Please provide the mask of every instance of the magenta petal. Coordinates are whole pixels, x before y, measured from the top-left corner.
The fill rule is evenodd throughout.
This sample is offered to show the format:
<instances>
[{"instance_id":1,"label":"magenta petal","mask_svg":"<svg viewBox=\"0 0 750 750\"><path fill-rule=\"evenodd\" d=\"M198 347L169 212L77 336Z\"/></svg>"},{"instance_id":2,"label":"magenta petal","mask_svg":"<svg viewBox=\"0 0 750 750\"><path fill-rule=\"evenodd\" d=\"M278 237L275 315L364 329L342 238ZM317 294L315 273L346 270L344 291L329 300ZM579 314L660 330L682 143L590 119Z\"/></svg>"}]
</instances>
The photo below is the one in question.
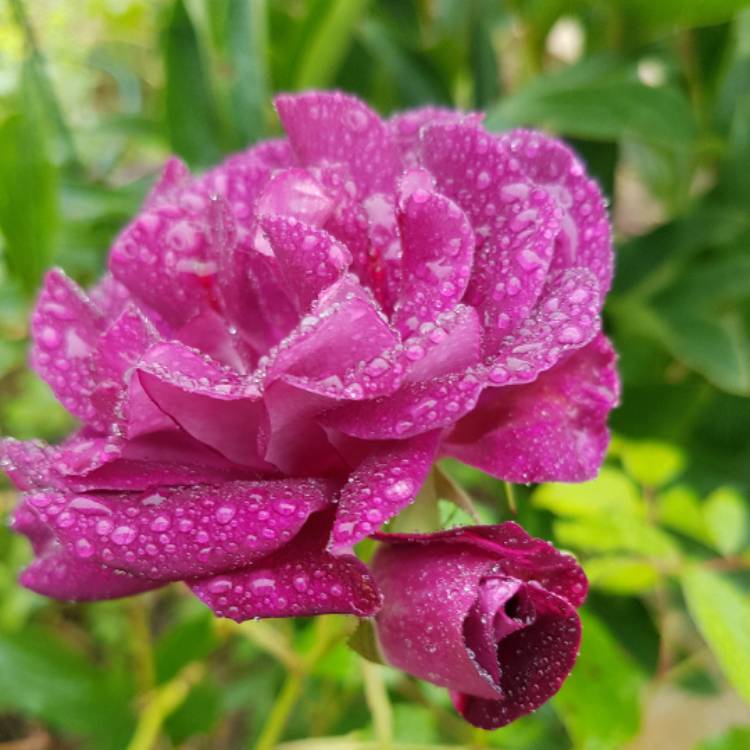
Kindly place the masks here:
<instances>
[{"instance_id":1,"label":"magenta petal","mask_svg":"<svg viewBox=\"0 0 750 750\"><path fill-rule=\"evenodd\" d=\"M97 283L89 289L89 296L96 309L101 313L106 321L110 322L117 318L131 300L130 291L109 273L105 273Z\"/></svg>"},{"instance_id":2,"label":"magenta petal","mask_svg":"<svg viewBox=\"0 0 750 750\"><path fill-rule=\"evenodd\" d=\"M358 99L338 92L307 92L302 94L276 96L275 106L293 149L304 166L314 165L323 161L347 163L357 186L361 198L374 192L392 190L397 167L396 153L387 128L377 115Z\"/></svg>"},{"instance_id":3,"label":"magenta petal","mask_svg":"<svg viewBox=\"0 0 750 750\"><path fill-rule=\"evenodd\" d=\"M421 323L432 321L441 313L454 307L463 296L471 274L474 246L474 232L464 212L450 200L437 193L418 188L413 192L403 197L399 213L399 222L403 251L402 261L403 281L393 317L394 323L404 335L416 331Z\"/></svg>"},{"instance_id":4,"label":"magenta petal","mask_svg":"<svg viewBox=\"0 0 750 750\"><path fill-rule=\"evenodd\" d=\"M372 616L379 607L381 599L379 592L367 567L352 555L333 555L325 550L331 514L324 511L313 516L294 542L245 569L192 582L190 586L194 593L220 617L227 617L239 622L254 618L304 616L331 613L353 614L362 617Z\"/></svg>"},{"instance_id":5,"label":"magenta petal","mask_svg":"<svg viewBox=\"0 0 750 750\"><path fill-rule=\"evenodd\" d=\"M134 367L149 346L157 340L158 334L151 324L133 304L128 304L102 335L92 360L92 369L96 384L90 397L98 415L97 426L103 431L108 431L113 423L119 421L120 417L117 413L117 407L121 400Z\"/></svg>"},{"instance_id":6,"label":"magenta petal","mask_svg":"<svg viewBox=\"0 0 750 750\"><path fill-rule=\"evenodd\" d=\"M174 425L171 430L146 434L126 442L106 443L90 441L90 448L83 444L60 447L55 465L65 474L65 486L77 492L98 491L138 491L165 486L200 484L214 484L235 479L255 478L258 473L249 467L242 467L232 463L214 450L192 438Z\"/></svg>"},{"instance_id":7,"label":"magenta petal","mask_svg":"<svg viewBox=\"0 0 750 750\"><path fill-rule=\"evenodd\" d=\"M372 537L386 544L411 546L428 545L438 542L442 544L465 546L484 551L495 560L494 571L509 577L528 582L535 581L554 594L565 599L576 607L582 605L589 587L584 573L574 556L559 551L548 542L531 536L516 522L508 521L498 525L463 527L426 534L410 534L376 533Z\"/></svg>"},{"instance_id":8,"label":"magenta petal","mask_svg":"<svg viewBox=\"0 0 750 750\"><path fill-rule=\"evenodd\" d=\"M463 629L464 622L476 602L478 584L492 563L487 555L468 547L454 548L437 542L429 545L384 545L379 548L372 562L373 573L383 595L383 607L377 617L377 634L384 654L391 665L438 685L497 700L503 696L492 677L467 650Z\"/></svg>"},{"instance_id":9,"label":"magenta petal","mask_svg":"<svg viewBox=\"0 0 750 750\"><path fill-rule=\"evenodd\" d=\"M474 308L458 304L454 309L440 315L431 322L420 324L419 333L405 340L400 358L406 370L405 381L411 383L425 381L459 372L464 372L478 364L481 352L482 332L478 317Z\"/></svg>"},{"instance_id":10,"label":"magenta petal","mask_svg":"<svg viewBox=\"0 0 750 750\"><path fill-rule=\"evenodd\" d=\"M81 289L60 270L54 269L46 274L43 288L37 302L32 319L32 333L34 341L31 356L33 367L50 386L58 399L73 414L86 422L95 420L96 413L89 397L96 383L91 370L91 357L102 330L103 321L99 313Z\"/></svg>"},{"instance_id":11,"label":"magenta petal","mask_svg":"<svg viewBox=\"0 0 750 750\"><path fill-rule=\"evenodd\" d=\"M326 414L323 418L324 423L349 435L363 439L403 439L452 424L475 406L484 385L472 372L435 377L433 380L406 384L393 395L343 406Z\"/></svg>"},{"instance_id":12,"label":"magenta petal","mask_svg":"<svg viewBox=\"0 0 750 750\"><path fill-rule=\"evenodd\" d=\"M607 416L619 399L619 383L615 366L615 353L606 338L601 335L585 347L573 352L550 370L540 375L534 383L485 391L473 412L462 419L446 439L445 452L494 476L513 482L584 481L595 477L604 457L609 439Z\"/></svg>"},{"instance_id":13,"label":"magenta petal","mask_svg":"<svg viewBox=\"0 0 750 750\"><path fill-rule=\"evenodd\" d=\"M37 440L29 441L21 441L11 438L1 438L0 443L0 470L7 474L15 486L22 491L53 486L57 486L61 480L59 473L54 466L55 448Z\"/></svg>"},{"instance_id":14,"label":"magenta petal","mask_svg":"<svg viewBox=\"0 0 750 750\"><path fill-rule=\"evenodd\" d=\"M268 181L276 171L295 166L297 162L287 141L281 139L265 141L253 146L244 151L231 156L219 165L203 174L185 189L180 196L180 206L194 212L203 212L214 199L219 198L229 206L232 215L242 230L240 240L244 244L257 204Z\"/></svg>"},{"instance_id":15,"label":"magenta petal","mask_svg":"<svg viewBox=\"0 0 750 750\"><path fill-rule=\"evenodd\" d=\"M216 269L216 263L211 259L206 223L202 215L174 205L162 205L143 212L122 232L113 245L109 260L110 271L139 301L157 312L169 325L178 327L198 313L209 301L209 282Z\"/></svg>"},{"instance_id":16,"label":"magenta petal","mask_svg":"<svg viewBox=\"0 0 750 750\"><path fill-rule=\"evenodd\" d=\"M27 588L41 595L61 600L82 601L96 601L124 597L159 588L164 583L152 581L90 561L78 559L65 552L53 542L44 553L32 561L20 575L20 583Z\"/></svg>"},{"instance_id":17,"label":"magenta petal","mask_svg":"<svg viewBox=\"0 0 750 750\"><path fill-rule=\"evenodd\" d=\"M524 176L519 164L500 140L475 126L451 123L431 125L426 129L422 147L422 161L436 178L437 188L458 203L470 217L478 239L474 265L475 270L466 300L480 310L485 328L485 351L491 354L500 340L528 315L541 292L554 250L554 241L560 229L560 211L551 196Z\"/></svg>"},{"instance_id":18,"label":"magenta petal","mask_svg":"<svg viewBox=\"0 0 750 750\"><path fill-rule=\"evenodd\" d=\"M137 494L88 494L65 498L49 493L35 493L28 501L71 555L85 556L90 562L97 562L154 580L167 581L199 576L243 567L279 548L295 536L311 514L327 506L330 489L322 482L299 480L280 480L263 482L228 482L214 486L164 488Z\"/></svg>"},{"instance_id":19,"label":"magenta petal","mask_svg":"<svg viewBox=\"0 0 750 750\"><path fill-rule=\"evenodd\" d=\"M82 544L71 554L55 539L49 526L39 518L39 507L34 508L33 502L40 503L51 513L58 514L62 508L62 496L55 493L35 493L30 496L32 503L25 502L14 510L11 521L11 527L14 532L25 535L31 543L36 557L22 573L20 579L22 585L40 594L59 599L83 601L115 598L130 595L157 588L160 583L139 578L123 571L115 570L90 559L91 547Z\"/></svg>"},{"instance_id":20,"label":"magenta petal","mask_svg":"<svg viewBox=\"0 0 750 750\"><path fill-rule=\"evenodd\" d=\"M403 163L410 167L417 165L419 159L420 143L420 136L422 128L430 123L443 122L459 122L464 121L478 126L483 118L483 113L465 113L445 108L427 106L395 114L388 122L388 126L400 152Z\"/></svg>"},{"instance_id":21,"label":"magenta petal","mask_svg":"<svg viewBox=\"0 0 750 750\"><path fill-rule=\"evenodd\" d=\"M157 406L191 436L218 451L228 459L242 465L266 468L260 457L260 434L265 418L265 411L258 389L231 369L220 365L195 351L175 342L154 346L139 364L139 379L144 389Z\"/></svg>"},{"instance_id":22,"label":"magenta petal","mask_svg":"<svg viewBox=\"0 0 750 750\"><path fill-rule=\"evenodd\" d=\"M264 353L280 338L286 335L298 321L298 313L288 299L282 286L276 262L269 250L267 255L255 248L258 231L256 226L241 240L239 236L239 225L232 216L230 208L224 200L216 199L210 203L209 218L212 244L217 266L216 281L218 304L230 324L236 328L239 338L257 355Z\"/></svg>"},{"instance_id":23,"label":"magenta petal","mask_svg":"<svg viewBox=\"0 0 750 750\"><path fill-rule=\"evenodd\" d=\"M334 200L324 187L308 170L297 168L280 171L270 179L257 203L258 216L283 216L296 219L312 226L321 227L329 217L334 207Z\"/></svg>"},{"instance_id":24,"label":"magenta petal","mask_svg":"<svg viewBox=\"0 0 750 750\"><path fill-rule=\"evenodd\" d=\"M261 219L261 226L267 237L280 266L282 276L291 296L296 302L299 312L306 312L322 291L340 278L352 261L351 255L346 247L342 245L326 232L294 219L280 216L268 216Z\"/></svg>"},{"instance_id":25,"label":"magenta petal","mask_svg":"<svg viewBox=\"0 0 750 750\"><path fill-rule=\"evenodd\" d=\"M441 434L436 431L405 440L385 443L365 458L351 474L347 483L341 491L332 536L333 548L350 546L371 533L383 523L391 518L415 499L434 461Z\"/></svg>"},{"instance_id":26,"label":"magenta petal","mask_svg":"<svg viewBox=\"0 0 750 750\"><path fill-rule=\"evenodd\" d=\"M505 337L487 367L488 383L492 385L508 385L533 381L542 372L553 366L566 352L581 348L594 338L602 325L598 312L598 281L588 269L574 268L551 276L536 307L530 316L510 334Z\"/></svg>"},{"instance_id":27,"label":"magenta petal","mask_svg":"<svg viewBox=\"0 0 750 750\"><path fill-rule=\"evenodd\" d=\"M475 726L488 730L497 729L538 708L556 693L571 670L577 657L581 636L580 620L575 610L567 601L533 584L525 584L524 589L534 613L534 622L500 639L496 648L501 677L499 683L503 696L501 700L485 698L469 691L451 691L451 696L457 709L465 719Z\"/></svg>"},{"instance_id":28,"label":"magenta petal","mask_svg":"<svg viewBox=\"0 0 750 750\"><path fill-rule=\"evenodd\" d=\"M587 267L598 279L601 298L606 294L611 282L614 262L611 233L605 200L597 183L586 175L584 166L572 150L560 141L533 131L517 130L504 135L500 139L520 163L525 174L537 184L542 186L553 196L563 215L561 230L555 242L555 254L551 265L551 269L562 269L575 266Z\"/></svg>"},{"instance_id":29,"label":"magenta petal","mask_svg":"<svg viewBox=\"0 0 750 750\"><path fill-rule=\"evenodd\" d=\"M168 159L164 166L160 175L146 199L144 205L147 209L154 208L166 204L176 204L179 200L180 193L188 184L191 178L190 172L186 164L180 159L173 156Z\"/></svg>"},{"instance_id":30,"label":"magenta petal","mask_svg":"<svg viewBox=\"0 0 750 750\"><path fill-rule=\"evenodd\" d=\"M402 369L390 371L387 365L382 371L371 363L382 354L393 350L398 342L398 338L372 299L359 285L353 276L347 275L324 291L314 304L310 314L302 319L298 328L269 354L266 379L267 385L280 377L299 388L335 398L359 399L382 392L384 388L392 390L391 376L398 377Z\"/></svg>"}]
</instances>

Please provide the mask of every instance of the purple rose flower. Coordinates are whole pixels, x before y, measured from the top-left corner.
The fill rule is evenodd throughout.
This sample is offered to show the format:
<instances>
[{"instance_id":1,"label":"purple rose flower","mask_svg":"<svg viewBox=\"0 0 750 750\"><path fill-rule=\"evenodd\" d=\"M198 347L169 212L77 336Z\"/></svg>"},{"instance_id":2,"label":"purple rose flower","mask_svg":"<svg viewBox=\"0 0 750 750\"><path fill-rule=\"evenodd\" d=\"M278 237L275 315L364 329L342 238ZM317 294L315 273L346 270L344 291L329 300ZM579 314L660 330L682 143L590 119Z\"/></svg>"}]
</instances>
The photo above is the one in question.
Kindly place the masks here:
<instances>
[{"instance_id":1,"label":"purple rose flower","mask_svg":"<svg viewBox=\"0 0 750 750\"><path fill-rule=\"evenodd\" d=\"M480 116L426 108L383 121L358 100L335 92L279 96L276 105L288 138L259 144L196 178L176 158L170 161L139 215L121 232L110 253L108 274L86 293L58 269L48 273L32 320L32 364L82 427L60 446L9 440L0 442L0 465L24 494L13 527L30 538L37 555L21 582L42 594L74 600L124 596L180 579L219 614L237 619L339 611L372 615L380 599L367 568L348 553L353 545L412 502L436 456L451 455L510 481L579 480L594 476L607 445L606 417L618 396L613 350L601 333L600 310L613 271L610 232L602 195L568 147L539 134L523 131L497 136L483 130Z\"/></svg>"},{"instance_id":2,"label":"purple rose flower","mask_svg":"<svg viewBox=\"0 0 750 750\"><path fill-rule=\"evenodd\" d=\"M468 722L485 729L496 729L538 708L557 692L576 660L582 630L576 610L586 597L587 583L584 573L573 557L560 553L548 543L531 537L514 521L495 526L477 526L424 535L377 534L382 544L373 560L373 572L385 599L376 620L377 634L384 656L392 665L428 681L449 688L455 707Z\"/></svg>"}]
</instances>

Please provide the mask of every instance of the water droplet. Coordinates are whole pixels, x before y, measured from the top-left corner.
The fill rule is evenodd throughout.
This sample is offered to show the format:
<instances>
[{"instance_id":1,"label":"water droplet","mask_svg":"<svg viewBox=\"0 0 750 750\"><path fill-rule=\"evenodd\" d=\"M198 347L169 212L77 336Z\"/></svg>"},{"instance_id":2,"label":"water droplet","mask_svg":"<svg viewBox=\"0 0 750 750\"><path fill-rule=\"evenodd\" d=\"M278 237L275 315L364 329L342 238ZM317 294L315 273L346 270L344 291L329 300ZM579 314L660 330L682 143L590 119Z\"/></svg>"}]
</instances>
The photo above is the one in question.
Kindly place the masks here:
<instances>
[{"instance_id":1,"label":"water droplet","mask_svg":"<svg viewBox=\"0 0 750 750\"><path fill-rule=\"evenodd\" d=\"M111 535L111 539L115 544L122 545L126 545L132 542L136 538L137 534L136 530L129 526L124 525L116 528Z\"/></svg>"}]
</instances>

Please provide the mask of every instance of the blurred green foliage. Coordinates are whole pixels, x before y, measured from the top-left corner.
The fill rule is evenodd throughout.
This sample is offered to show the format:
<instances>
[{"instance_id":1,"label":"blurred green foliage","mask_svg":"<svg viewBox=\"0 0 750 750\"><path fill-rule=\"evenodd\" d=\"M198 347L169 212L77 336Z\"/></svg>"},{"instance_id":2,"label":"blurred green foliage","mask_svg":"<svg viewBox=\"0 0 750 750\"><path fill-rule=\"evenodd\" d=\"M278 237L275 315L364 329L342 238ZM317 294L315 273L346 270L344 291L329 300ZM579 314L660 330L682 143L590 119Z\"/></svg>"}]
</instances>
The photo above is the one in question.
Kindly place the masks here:
<instances>
[{"instance_id":1,"label":"blurred green foliage","mask_svg":"<svg viewBox=\"0 0 750 750\"><path fill-rule=\"evenodd\" d=\"M58 440L72 424L25 364L28 310L45 268L58 263L85 284L98 277L114 234L135 211L164 158L174 151L198 169L279 129L269 102L273 91L335 86L356 93L382 112L428 103L483 109L493 130L526 124L554 131L575 144L611 200L619 268L605 321L620 353L625 396L612 421L617 435L601 477L585 485L515 488L520 523L579 555L591 580L582 654L573 674L552 704L496 733L476 732L455 717L445 692L388 669L368 668L344 643L355 625L344 618L234 625L216 621L177 588L131 601L73 606L49 602L18 588L14 578L29 556L25 541L0 528L0 744L25 737L29 748L270 748L283 736L287 749L500 747L509 750L651 750L744 750L750 746L750 203L750 12L747 0L307 0L81 0L9 0L0 11L0 433ZM502 484L450 461L444 470L470 493L484 522L511 517ZM466 523L469 509L444 502L439 507L444 523ZM9 489L2 489L3 513L14 503ZM443 481L441 495L455 502L457 494Z\"/></svg>"}]
</instances>

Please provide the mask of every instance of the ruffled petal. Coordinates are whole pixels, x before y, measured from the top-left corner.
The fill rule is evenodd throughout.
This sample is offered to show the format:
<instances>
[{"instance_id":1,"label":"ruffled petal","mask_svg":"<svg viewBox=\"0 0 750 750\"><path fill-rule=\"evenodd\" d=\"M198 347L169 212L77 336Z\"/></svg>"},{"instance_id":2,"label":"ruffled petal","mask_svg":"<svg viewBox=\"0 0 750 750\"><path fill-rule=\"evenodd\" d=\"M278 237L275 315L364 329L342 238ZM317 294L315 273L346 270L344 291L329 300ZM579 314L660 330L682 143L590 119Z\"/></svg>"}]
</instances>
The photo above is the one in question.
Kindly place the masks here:
<instances>
[{"instance_id":1,"label":"ruffled petal","mask_svg":"<svg viewBox=\"0 0 750 750\"><path fill-rule=\"evenodd\" d=\"M306 169L294 168L278 172L267 183L257 203L258 216L283 216L296 219L310 226L321 227L332 213L335 201L322 184Z\"/></svg>"},{"instance_id":2,"label":"ruffled petal","mask_svg":"<svg viewBox=\"0 0 750 750\"><path fill-rule=\"evenodd\" d=\"M147 580L93 561L88 556L89 548L82 545L72 555L56 540L50 530L26 504L22 504L14 512L11 522L12 530L27 537L31 543L36 557L20 574L20 583L27 588L42 595L63 600L86 601L109 599L132 595L157 588L163 584Z\"/></svg>"},{"instance_id":3,"label":"ruffled petal","mask_svg":"<svg viewBox=\"0 0 750 750\"><path fill-rule=\"evenodd\" d=\"M485 116L481 113L465 113L446 108L426 106L399 113L390 118L387 123L393 139L396 144L401 156L402 162L409 167L417 165L419 161L420 147L420 134L423 127L431 123L442 122L465 122L475 125L479 125Z\"/></svg>"},{"instance_id":4,"label":"ruffled petal","mask_svg":"<svg viewBox=\"0 0 750 750\"><path fill-rule=\"evenodd\" d=\"M543 186L553 197L562 213L561 230L555 241L555 252L551 266L553 270L579 266L587 267L598 279L601 300L610 287L614 261L611 232L605 198L596 182L587 176L584 165L571 149L563 143L538 132L518 130L500 136L500 140L520 163L525 174L537 184Z\"/></svg>"},{"instance_id":5,"label":"ruffled petal","mask_svg":"<svg viewBox=\"0 0 750 750\"><path fill-rule=\"evenodd\" d=\"M182 206L166 204L145 210L120 234L113 246L109 259L109 269L140 303L157 312L170 326L178 327L200 312L203 307L213 303L213 280L217 267L212 255L204 212L195 212Z\"/></svg>"},{"instance_id":6,"label":"ruffled petal","mask_svg":"<svg viewBox=\"0 0 750 750\"><path fill-rule=\"evenodd\" d=\"M331 492L325 483L305 480L280 480L260 482L227 482L220 485L168 488L136 494L86 494L73 497L47 492L32 493L27 502L50 528L68 553L154 580L168 581L200 576L244 567L288 543L300 530L310 515L328 505Z\"/></svg>"},{"instance_id":7,"label":"ruffled petal","mask_svg":"<svg viewBox=\"0 0 750 750\"><path fill-rule=\"evenodd\" d=\"M82 290L58 268L47 272L32 318L33 347L31 353L32 364L37 373L48 383L57 398L71 413L85 422L96 421L96 411L89 398L96 384L92 372L91 359L104 325L102 317Z\"/></svg>"},{"instance_id":8,"label":"ruffled petal","mask_svg":"<svg viewBox=\"0 0 750 750\"><path fill-rule=\"evenodd\" d=\"M547 590L568 601L577 608L585 599L588 589L587 579L580 565L572 555L560 552L551 544L541 539L530 536L520 525L511 520L497 525L464 527L426 534L413 534L376 533L372 536L379 541L393 545L425 546L435 543L450 545L468 546L478 551L483 550L494 562L490 572L527 582L535 581Z\"/></svg>"},{"instance_id":9,"label":"ruffled petal","mask_svg":"<svg viewBox=\"0 0 750 750\"><path fill-rule=\"evenodd\" d=\"M383 354L395 349L399 339L372 299L360 286L353 276L347 275L324 291L314 304L309 315L302 319L298 328L267 356L265 383L269 384L280 377L299 388L334 398L361 399L394 389L390 377L398 377L404 371L395 367L383 372L377 371L372 362Z\"/></svg>"},{"instance_id":10,"label":"ruffled petal","mask_svg":"<svg viewBox=\"0 0 750 750\"><path fill-rule=\"evenodd\" d=\"M58 486L62 480L59 471L54 467L55 449L40 440L21 441L11 438L1 438L0 443L0 468L11 480L17 489L22 491L41 488Z\"/></svg>"},{"instance_id":11,"label":"ruffled petal","mask_svg":"<svg viewBox=\"0 0 750 750\"><path fill-rule=\"evenodd\" d=\"M351 263L352 258L347 248L338 242L326 232L292 218L277 216L266 216L261 221L261 226L269 241L280 268L286 287L301 313L306 312L322 291L339 279Z\"/></svg>"},{"instance_id":12,"label":"ruffled petal","mask_svg":"<svg viewBox=\"0 0 750 750\"><path fill-rule=\"evenodd\" d=\"M440 436L439 432L433 432L407 440L395 441L383 444L370 453L351 474L340 494L331 543L334 548L350 546L368 535L411 503L415 499L425 480L435 458Z\"/></svg>"},{"instance_id":13,"label":"ruffled petal","mask_svg":"<svg viewBox=\"0 0 750 750\"><path fill-rule=\"evenodd\" d=\"M598 282L591 272L583 268L577 268L555 273L549 279L537 306L527 319L503 339L496 353L487 363L487 381L489 385L503 386L534 381L540 373L555 365L567 352L581 348L593 339L601 327L601 319L598 313Z\"/></svg>"},{"instance_id":14,"label":"ruffled petal","mask_svg":"<svg viewBox=\"0 0 750 750\"><path fill-rule=\"evenodd\" d=\"M97 426L105 432L109 431L112 425L122 419L122 415L117 413L117 408L121 401L135 366L145 352L158 338L158 333L150 322L135 305L129 303L101 336L92 359L92 371L96 384L91 395L91 401L97 412Z\"/></svg>"},{"instance_id":15,"label":"ruffled petal","mask_svg":"<svg viewBox=\"0 0 750 750\"><path fill-rule=\"evenodd\" d=\"M537 709L557 692L570 672L577 657L581 636L580 620L574 608L567 601L533 584L524 585L524 591L532 603L534 621L500 639L497 646L497 657L501 675L499 684L503 699L489 699L467 691L450 691L454 704L461 715L474 726L489 730L497 729Z\"/></svg>"},{"instance_id":16,"label":"ruffled petal","mask_svg":"<svg viewBox=\"0 0 750 750\"><path fill-rule=\"evenodd\" d=\"M327 425L354 437L365 439L403 439L452 424L474 407L485 384L472 372L437 377L427 381L406 384L393 395L346 405L323 416L322 421Z\"/></svg>"},{"instance_id":17,"label":"ruffled petal","mask_svg":"<svg viewBox=\"0 0 750 750\"><path fill-rule=\"evenodd\" d=\"M354 614L360 617L370 617L378 610L381 600L380 594L367 567L352 555L333 555L325 550L331 519L330 511L314 515L293 542L246 569L189 583L192 591L220 617L227 617L239 622L254 618L273 617L293 617L332 613Z\"/></svg>"},{"instance_id":18,"label":"ruffled petal","mask_svg":"<svg viewBox=\"0 0 750 750\"><path fill-rule=\"evenodd\" d=\"M280 95L275 98L275 105L292 148L304 166L314 165L323 161L347 163L361 198L374 192L392 190L397 168L396 152L387 128L377 115L358 99L338 92L313 92L294 95Z\"/></svg>"},{"instance_id":19,"label":"ruffled petal","mask_svg":"<svg viewBox=\"0 0 750 750\"><path fill-rule=\"evenodd\" d=\"M436 542L428 545L383 544L378 549L372 563L373 574L383 594L383 607L376 618L378 638L384 654L391 665L435 684L495 700L503 695L490 675L468 651L463 630L464 623L476 601L479 583L492 562L486 553L468 547L456 547ZM382 542L391 535L379 535Z\"/></svg>"},{"instance_id":20,"label":"ruffled petal","mask_svg":"<svg viewBox=\"0 0 750 750\"><path fill-rule=\"evenodd\" d=\"M403 249L402 264L403 280L393 316L394 323L404 335L416 331L421 323L434 321L439 314L453 308L463 296L471 275L474 246L473 230L464 212L454 203L440 194L419 188L402 197L399 213L399 224Z\"/></svg>"},{"instance_id":21,"label":"ruffled petal","mask_svg":"<svg viewBox=\"0 0 750 750\"><path fill-rule=\"evenodd\" d=\"M266 414L265 407L257 391L243 381L234 371L222 367L193 351L174 342L154 347L139 365L138 376L142 387L159 409L190 435L235 463L261 470L269 468L262 459Z\"/></svg>"},{"instance_id":22,"label":"ruffled petal","mask_svg":"<svg viewBox=\"0 0 750 750\"><path fill-rule=\"evenodd\" d=\"M478 239L472 282L465 300L480 310L485 328L485 351L492 354L502 338L530 313L542 290L554 249L554 241L560 228L560 212L553 198L542 188L534 185L522 172L518 163L499 140L472 125L451 123L431 125L425 130L422 147L422 161L435 177L438 189L456 202L470 217Z\"/></svg>"},{"instance_id":23,"label":"ruffled petal","mask_svg":"<svg viewBox=\"0 0 750 750\"><path fill-rule=\"evenodd\" d=\"M444 449L446 453L499 478L518 483L555 481L581 482L594 478L604 458L609 438L607 415L618 403L619 387L614 350L606 338L601 335L584 348L574 351L553 368L542 374L531 384L485 390L473 412L462 419L446 439Z\"/></svg>"}]
</instances>

